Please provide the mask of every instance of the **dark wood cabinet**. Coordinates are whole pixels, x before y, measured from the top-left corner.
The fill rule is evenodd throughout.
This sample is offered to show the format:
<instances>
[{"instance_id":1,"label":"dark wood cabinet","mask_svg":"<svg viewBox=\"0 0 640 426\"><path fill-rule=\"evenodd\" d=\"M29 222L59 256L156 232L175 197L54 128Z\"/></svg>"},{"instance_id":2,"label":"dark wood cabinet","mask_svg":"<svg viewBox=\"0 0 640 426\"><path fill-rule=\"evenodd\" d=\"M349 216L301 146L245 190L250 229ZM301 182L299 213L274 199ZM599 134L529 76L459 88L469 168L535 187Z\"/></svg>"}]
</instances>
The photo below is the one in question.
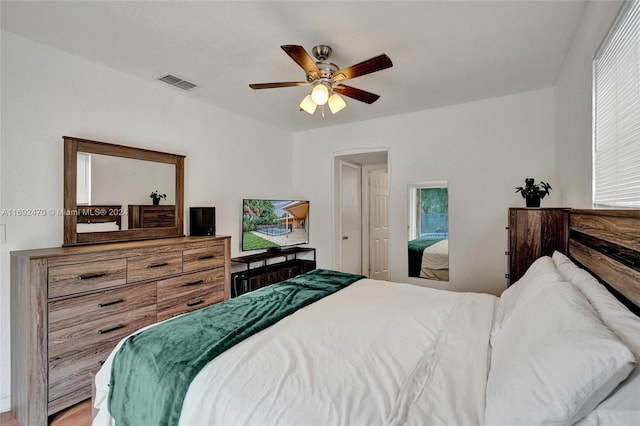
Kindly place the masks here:
<instances>
[{"instance_id":1,"label":"dark wood cabinet","mask_svg":"<svg viewBox=\"0 0 640 426\"><path fill-rule=\"evenodd\" d=\"M175 205L128 205L128 225L129 229L144 228L159 228L176 226L176 210Z\"/></svg>"},{"instance_id":2,"label":"dark wood cabinet","mask_svg":"<svg viewBox=\"0 0 640 426\"><path fill-rule=\"evenodd\" d=\"M509 263L508 284L512 284L522 277L530 265L538 258L545 255L551 256L555 250L566 254L568 245L568 209L564 208L509 208L509 235Z\"/></svg>"},{"instance_id":3,"label":"dark wood cabinet","mask_svg":"<svg viewBox=\"0 0 640 426\"><path fill-rule=\"evenodd\" d=\"M296 276L309 271L316 269L315 248L302 247L304 248L293 248L232 258L231 261L237 263L243 263L246 269L232 274L231 279L232 286L231 291L231 296L234 297ZM302 258L298 258L298 254L307 253L311 255L312 259ZM276 263L268 264L275 259Z\"/></svg>"}]
</instances>

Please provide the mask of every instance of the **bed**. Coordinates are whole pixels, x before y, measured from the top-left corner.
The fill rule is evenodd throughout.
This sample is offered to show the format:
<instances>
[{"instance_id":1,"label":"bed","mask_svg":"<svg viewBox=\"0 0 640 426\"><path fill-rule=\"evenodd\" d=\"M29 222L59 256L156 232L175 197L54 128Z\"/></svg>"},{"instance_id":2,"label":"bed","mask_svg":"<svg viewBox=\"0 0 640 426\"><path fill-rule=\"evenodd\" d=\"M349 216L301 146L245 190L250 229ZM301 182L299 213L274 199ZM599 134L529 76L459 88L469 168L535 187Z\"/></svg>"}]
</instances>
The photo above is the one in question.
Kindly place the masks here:
<instances>
[{"instance_id":1,"label":"bed","mask_svg":"<svg viewBox=\"0 0 640 426\"><path fill-rule=\"evenodd\" d=\"M121 348L173 322L188 321L188 314L150 327L120 342L96 376L94 426L113 424L112 413L118 418L115 424L178 424L182 425L249 424L361 425L388 424L478 425L533 424L629 425L640 423L640 367L640 319L581 266L587 266L602 279L618 289L613 292L634 310L640 303L640 214L573 210L570 221L571 234L568 257L558 252L539 258L519 281L507 289L500 298L487 294L459 293L361 278L354 281L245 338L205 363L189 383L175 413L158 415L169 404L137 400L137 393L120 390ZM149 387L151 396L172 394L181 369L171 378L170 369L160 368L150 381L135 386ZM260 289L274 292L287 282ZM238 323L238 331L248 328Z\"/></svg>"},{"instance_id":2,"label":"bed","mask_svg":"<svg viewBox=\"0 0 640 426\"><path fill-rule=\"evenodd\" d=\"M449 281L449 263L448 238L429 238L421 237L408 242L409 277L419 277L436 280L445 281Z\"/></svg>"},{"instance_id":3,"label":"bed","mask_svg":"<svg viewBox=\"0 0 640 426\"><path fill-rule=\"evenodd\" d=\"M423 252L420 273L420 277L430 279L442 281L449 281L449 256L448 239L444 239L428 247Z\"/></svg>"},{"instance_id":4,"label":"bed","mask_svg":"<svg viewBox=\"0 0 640 426\"><path fill-rule=\"evenodd\" d=\"M78 233L101 232L119 231L121 229L122 209L122 205L93 205L89 206L77 206L77 223L76 228Z\"/></svg>"}]
</instances>

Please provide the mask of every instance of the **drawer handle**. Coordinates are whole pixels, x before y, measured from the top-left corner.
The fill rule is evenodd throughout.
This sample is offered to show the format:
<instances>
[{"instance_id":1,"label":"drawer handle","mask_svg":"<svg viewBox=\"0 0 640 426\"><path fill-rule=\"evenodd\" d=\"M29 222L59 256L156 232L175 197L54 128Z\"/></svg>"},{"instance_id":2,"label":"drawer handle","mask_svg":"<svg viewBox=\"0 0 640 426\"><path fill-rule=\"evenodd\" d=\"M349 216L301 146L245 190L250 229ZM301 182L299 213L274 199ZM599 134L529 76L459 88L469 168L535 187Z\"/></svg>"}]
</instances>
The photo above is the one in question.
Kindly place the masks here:
<instances>
[{"instance_id":1,"label":"drawer handle","mask_svg":"<svg viewBox=\"0 0 640 426\"><path fill-rule=\"evenodd\" d=\"M161 267L168 266L169 264L168 262L165 262L161 263L151 264L146 267L149 269Z\"/></svg>"},{"instance_id":2,"label":"drawer handle","mask_svg":"<svg viewBox=\"0 0 640 426\"><path fill-rule=\"evenodd\" d=\"M212 259L216 256L212 255L204 255L206 256L202 256L197 259L199 260L205 260Z\"/></svg>"},{"instance_id":3,"label":"drawer handle","mask_svg":"<svg viewBox=\"0 0 640 426\"><path fill-rule=\"evenodd\" d=\"M80 275L78 278L78 280L83 280L99 278L107 275L107 273L105 272L98 272L100 273L95 273Z\"/></svg>"},{"instance_id":4,"label":"drawer handle","mask_svg":"<svg viewBox=\"0 0 640 426\"><path fill-rule=\"evenodd\" d=\"M108 329L103 330L99 330L99 334L104 334L112 332L125 327L125 325L120 324L118 325Z\"/></svg>"},{"instance_id":5,"label":"drawer handle","mask_svg":"<svg viewBox=\"0 0 640 426\"><path fill-rule=\"evenodd\" d=\"M185 287L197 285L202 283L205 281L202 279L199 280L183 284L182 287Z\"/></svg>"},{"instance_id":6,"label":"drawer handle","mask_svg":"<svg viewBox=\"0 0 640 426\"><path fill-rule=\"evenodd\" d=\"M106 307L124 302L124 300L122 299L117 299L119 300L110 301L112 302L102 303L98 304L98 307Z\"/></svg>"},{"instance_id":7,"label":"drawer handle","mask_svg":"<svg viewBox=\"0 0 640 426\"><path fill-rule=\"evenodd\" d=\"M190 307L199 305L204 303L204 301L200 299L200 300L193 302L187 303L187 306Z\"/></svg>"}]
</instances>

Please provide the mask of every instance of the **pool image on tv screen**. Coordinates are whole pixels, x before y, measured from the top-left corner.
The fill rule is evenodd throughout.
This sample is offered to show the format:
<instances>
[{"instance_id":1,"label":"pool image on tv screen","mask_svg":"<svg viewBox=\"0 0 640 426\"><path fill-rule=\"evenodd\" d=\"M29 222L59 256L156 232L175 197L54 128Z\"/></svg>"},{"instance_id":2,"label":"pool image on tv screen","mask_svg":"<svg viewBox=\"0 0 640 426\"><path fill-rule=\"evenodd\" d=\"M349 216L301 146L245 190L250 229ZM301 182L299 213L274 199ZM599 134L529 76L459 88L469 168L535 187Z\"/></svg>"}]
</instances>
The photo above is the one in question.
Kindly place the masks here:
<instances>
[{"instance_id":1,"label":"pool image on tv screen","mask_svg":"<svg viewBox=\"0 0 640 426\"><path fill-rule=\"evenodd\" d=\"M242 238L241 251L247 251L265 249L277 249L283 247L309 243L308 223L309 209L309 201L303 200L244 199L242 209Z\"/></svg>"}]
</instances>

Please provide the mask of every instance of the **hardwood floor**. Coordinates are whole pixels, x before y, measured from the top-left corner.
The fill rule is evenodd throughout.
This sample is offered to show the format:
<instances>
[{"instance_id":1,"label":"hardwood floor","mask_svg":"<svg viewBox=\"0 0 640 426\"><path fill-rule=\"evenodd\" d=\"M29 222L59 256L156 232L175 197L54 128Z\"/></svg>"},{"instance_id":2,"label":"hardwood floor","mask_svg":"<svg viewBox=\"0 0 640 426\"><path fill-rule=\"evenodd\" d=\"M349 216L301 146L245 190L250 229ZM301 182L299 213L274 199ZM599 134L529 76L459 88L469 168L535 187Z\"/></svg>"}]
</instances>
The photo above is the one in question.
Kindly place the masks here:
<instances>
[{"instance_id":1,"label":"hardwood floor","mask_svg":"<svg viewBox=\"0 0 640 426\"><path fill-rule=\"evenodd\" d=\"M89 399L58 413L54 416L49 425L52 426L91 426L91 400ZM27 425L21 425L12 417L10 413L0 413L0 426L29 426Z\"/></svg>"}]
</instances>

